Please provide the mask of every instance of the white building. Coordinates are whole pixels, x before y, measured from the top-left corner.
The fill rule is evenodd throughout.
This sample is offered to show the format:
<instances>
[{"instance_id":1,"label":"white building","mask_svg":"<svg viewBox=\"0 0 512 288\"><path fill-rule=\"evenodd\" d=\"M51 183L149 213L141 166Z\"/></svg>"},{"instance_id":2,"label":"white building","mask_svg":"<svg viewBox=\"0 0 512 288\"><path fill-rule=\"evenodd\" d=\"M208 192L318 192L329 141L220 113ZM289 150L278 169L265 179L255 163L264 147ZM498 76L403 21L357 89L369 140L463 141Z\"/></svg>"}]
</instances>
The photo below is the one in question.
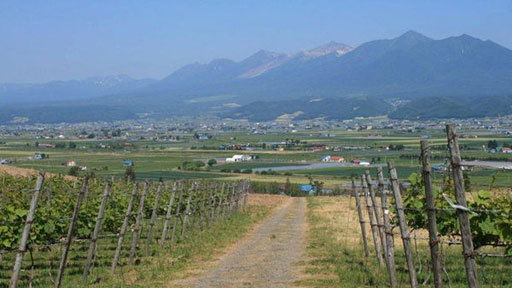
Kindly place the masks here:
<instances>
[{"instance_id":1,"label":"white building","mask_svg":"<svg viewBox=\"0 0 512 288\"><path fill-rule=\"evenodd\" d=\"M233 155L232 157L228 158L226 158L226 162L230 163L237 162L241 162L250 161L254 159L254 156L250 155L246 155L240 154L242 155Z\"/></svg>"}]
</instances>

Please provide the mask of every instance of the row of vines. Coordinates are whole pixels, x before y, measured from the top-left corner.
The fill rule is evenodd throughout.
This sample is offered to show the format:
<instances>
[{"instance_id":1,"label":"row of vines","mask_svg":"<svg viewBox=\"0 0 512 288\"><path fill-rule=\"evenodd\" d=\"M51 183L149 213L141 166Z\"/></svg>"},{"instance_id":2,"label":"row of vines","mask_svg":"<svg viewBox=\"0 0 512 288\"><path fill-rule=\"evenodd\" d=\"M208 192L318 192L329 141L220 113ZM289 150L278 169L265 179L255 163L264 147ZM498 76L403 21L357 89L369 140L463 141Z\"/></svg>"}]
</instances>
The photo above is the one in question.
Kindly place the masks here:
<instances>
[{"instance_id":1,"label":"row of vines","mask_svg":"<svg viewBox=\"0 0 512 288\"><path fill-rule=\"evenodd\" d=\"M405 266L411 288L430 283L436 287L478 287L482 286L499 287L512 285L512 190L466 191L465 187L471 179L464 177L457 140L453 126L447 124L448 147L450 158L450 168L439 178L434 180L430 162L430 151L427 139L421 142L421 152L422 174L411 174L406 182L399 183L396 169L392 162L388 163L389 179L385 181L382 167L377 168L378 181L372 182L369 170L362 176L359 190L353 181L353 191L356 201L366 257L370 255L370 238L379 264L387 268L391 287L400 286L400 268L398 263ZM395 243L393 239L398 236L402 239L403 257L395 256ZM422 259L421 246L425 249L424 262ZM366 226L369 221L370 233L366 233ZM367 217L362 211L366 206ZM387 194L391 199L388 207ZM364 196L363 201L358 200L360 196ZM418 239L423 245L418 245Z\"/></svg>"},{"instance_id":2,"label":"row of vines","mask_svg":"<svg viewBox=\"0 0 512 288\"><path fill-rule=\"evenodd\" d=\"M245 205L250 184L244 181L225 183L213 181L204 181L148 182L138 183L123 181L108 181L84 178L73 181L58 177L16 177L5 174L0 176L0 287L41 287L82 284L86 284L98 280L88 276L90 267L114 271L118 267L139 263L146 256L157 255L162 248L171 249L173 245L182 241L194 233L207 227L212 223L227 219ZM30 207L36 192L37 180L44 182L38 194L37 206L32 223L27 223ZM12 268L17 254L23 257L19 279L14 279L16 267ZM22 235L28 224L29 232L25 249L21 247ZM92 250L92 259L87 259L87 250Z\"/></svg>"}]
</instances>

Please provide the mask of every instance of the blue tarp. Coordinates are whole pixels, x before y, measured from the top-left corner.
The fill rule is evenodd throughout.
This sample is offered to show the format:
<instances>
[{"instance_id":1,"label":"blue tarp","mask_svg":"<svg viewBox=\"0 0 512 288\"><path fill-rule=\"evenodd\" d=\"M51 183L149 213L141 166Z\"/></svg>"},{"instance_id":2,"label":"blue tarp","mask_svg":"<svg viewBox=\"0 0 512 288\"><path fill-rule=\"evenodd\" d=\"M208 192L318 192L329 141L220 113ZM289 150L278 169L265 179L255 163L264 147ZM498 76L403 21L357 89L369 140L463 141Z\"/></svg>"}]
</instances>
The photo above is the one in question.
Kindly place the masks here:
<instances>
[{"instance_id":1,"label":"blue tarp","mask_svg":"<svg viewBox=\"0 0 512 288\"><path fill-rule=\"evenodd\" d=\"M301 191L305 192L309 192L309 191L313 190L313 186L311 185L301 185L300 187Z\"/></svg>"}]
</instances>

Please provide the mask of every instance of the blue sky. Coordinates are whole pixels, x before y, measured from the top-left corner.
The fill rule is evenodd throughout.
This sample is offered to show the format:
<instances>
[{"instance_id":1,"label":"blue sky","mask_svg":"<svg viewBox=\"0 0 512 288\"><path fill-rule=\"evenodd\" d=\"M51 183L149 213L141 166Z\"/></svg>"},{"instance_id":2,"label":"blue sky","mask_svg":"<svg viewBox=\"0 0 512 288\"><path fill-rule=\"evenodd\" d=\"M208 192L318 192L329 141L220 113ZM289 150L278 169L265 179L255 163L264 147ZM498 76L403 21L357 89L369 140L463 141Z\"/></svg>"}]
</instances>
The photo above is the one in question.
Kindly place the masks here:
<instances>
[{"instance_id":1,"label":"blue sky","mask_svg":"<svg viewBox=\"0 0 512 288\"><path fill-rule=\"evenodd\" d=\"M26 1L0 0L0 82L42 82L52 80L82 79L91 76L126 74L138 78L162 78L183 65L197 61L204 63L216 58L228 58L240 60L261 49L292 53L317 46L332 40L352 45L357 45L371 40L395 37L409 30L415 30L435 39L459 35L465 33L485 40L489 39L512 49L512 1L363 1L289 0L185 1L84 1L80 0Z\"/></svg>"}]
</instances>

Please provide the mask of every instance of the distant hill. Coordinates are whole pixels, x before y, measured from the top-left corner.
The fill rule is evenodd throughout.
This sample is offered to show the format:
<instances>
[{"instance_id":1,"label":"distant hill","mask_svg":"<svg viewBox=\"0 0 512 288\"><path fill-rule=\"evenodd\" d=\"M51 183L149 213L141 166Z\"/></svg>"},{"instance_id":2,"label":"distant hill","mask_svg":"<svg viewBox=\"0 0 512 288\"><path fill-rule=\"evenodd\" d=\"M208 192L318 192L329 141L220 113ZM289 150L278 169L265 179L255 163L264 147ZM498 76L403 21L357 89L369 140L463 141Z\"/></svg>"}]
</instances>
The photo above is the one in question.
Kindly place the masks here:
<instances>
[{"instance_id":1,"label":"distant hill","mask_svg":"<svg viewBox=\"0 0 512 288\"><path fill-rule=\"evenodd\" d=\"M326 120L340 120L351 119L357 117L367 117L372 116L385 115L392 111L392 106L384 101L376 98L365 99L335 98L328 98L326 99L300 100L291 100L264 102L265 101L256 102L237 108L224 115L226 117L243 118L252 121L270 121L275 119L302 120L307 119L322 118Z\"/></svg>"},{"instance_id":2,"label":"distant hill","mask_svg":"<svg viewBox=\"0 0 512 288\"><path fill-rule=\"evenodd\" d=\"M313 49L291 54L278 53L262 50L239 62L226 59L217 59L205 64L194 63L181 68L159 81L142 80L124 81L111 87L87 83L59 83L60 90L50 83L40 86L18 87L17 93L8 85L0 86L0 99L30 99L54 101L68 99L60 105L86 107L91 101L82 99L94 96L105 95L94 99L94 106L109 107L135 115L140 112L151 117L164 117L176 115L194 115L207 113L236 118L269 119L287 114L303 119L307 118L326 117L330 119L345 119L349 117L383 115L403 119L414 119L485 116L510 112L508 103L512 90L512 51L489 40L485 41L466 35L435 40L410 30L397 38L371 41L354 48L344 44L331 42ZM389 105L396 100L410 101L404 106L396 107ZM378 105L364 110L354 109L360 106L358 101L365 102L367 107ZM17 115L17 108L12 108L9 115ZM312 99L325 99L319 102L311 102Z\"/></svg>"},{"instance_id":3,"label":"distant hill","mask_svg":"<svg viewBox=\"0 0 512 288\"><path fill-rule=\"evenodd\" d=\"M40 103L58 101L72 101L82 99L88 99L114 93L119 93L125 91L132 91L146 86L156 81L149 79L136 80L126 75L116 75L118 76L97 77L93 77L82 80L60 81L55 81L39 84L18 84L12 83L0 84L0 104L22 104Z\"/></svg>"}]
</instances>

